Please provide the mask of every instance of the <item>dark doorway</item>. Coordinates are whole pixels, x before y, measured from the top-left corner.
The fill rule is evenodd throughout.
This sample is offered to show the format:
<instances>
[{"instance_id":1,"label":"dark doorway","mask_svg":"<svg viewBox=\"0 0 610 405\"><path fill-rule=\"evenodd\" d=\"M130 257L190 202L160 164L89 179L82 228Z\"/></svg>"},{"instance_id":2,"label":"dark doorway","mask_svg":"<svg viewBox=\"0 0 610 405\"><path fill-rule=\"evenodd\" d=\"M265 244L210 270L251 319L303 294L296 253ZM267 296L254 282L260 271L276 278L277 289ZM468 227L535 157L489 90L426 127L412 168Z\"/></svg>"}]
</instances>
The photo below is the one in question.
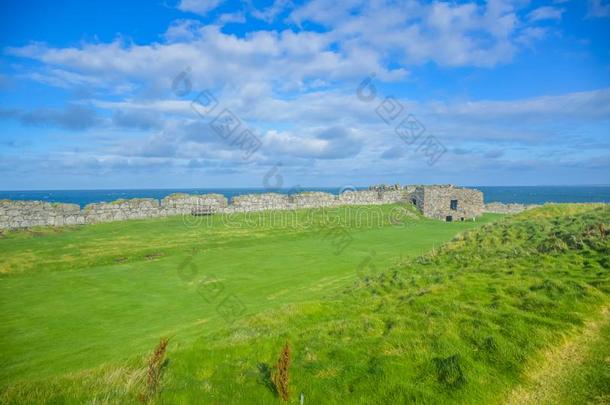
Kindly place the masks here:
<instances>
[{"instance_id":1,"label":"dark doorway","mask_svg":"<svg viewBox=\"0 0 610 405\"><path fill-rule=\"evenodd\" d=\"M411 201L413 205L417 205L417 201L416 198L412 198Z\"/></svg>"},{"instance_id":2,"label":"dark doorway","mask_svg":"<svg viewBox=\"0 0 610 405\"><path fill-rule=\"evenodd\" d=\"M451 200L450 203L450 209L453 210L457 210L458 206L458 201L457 199L455 200Z\"/></svg>"},{"instance_id":3,"label":"dark doorway","mask_svg":"<svg viewBox=\"0 0 610 405\"><path fill-rule=\"evenodd\" d=\"M453 221L453 217L451 216L446 216L446 222L451 222Z\"/></svg>"}]
</instances>

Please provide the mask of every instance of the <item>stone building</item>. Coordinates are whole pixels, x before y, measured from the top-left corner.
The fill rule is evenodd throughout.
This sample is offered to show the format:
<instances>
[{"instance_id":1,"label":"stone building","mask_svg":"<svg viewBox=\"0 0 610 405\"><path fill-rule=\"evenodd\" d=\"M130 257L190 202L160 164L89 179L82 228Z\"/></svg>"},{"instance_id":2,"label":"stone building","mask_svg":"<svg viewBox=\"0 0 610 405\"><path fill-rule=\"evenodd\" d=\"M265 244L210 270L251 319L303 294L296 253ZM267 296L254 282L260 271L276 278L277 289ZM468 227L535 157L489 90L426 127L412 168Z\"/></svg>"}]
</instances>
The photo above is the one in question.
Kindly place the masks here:
<instances>
[{"instance_id":1,"label":"stone building","mask_svg":"<svg viewBox=\"0 0 610 405\"><path fill-rule=\"evenodd\" d=\"M480 190L466 188L456 187L452 185L424 185L422 186L406 186L405 189L411 191L407 193L410 202L417 206L425 217L440 219L448 222L457 221L463 221L469 219L473 219L483 214L484 208L483 194Z\"/></svg>"}]
</instances>

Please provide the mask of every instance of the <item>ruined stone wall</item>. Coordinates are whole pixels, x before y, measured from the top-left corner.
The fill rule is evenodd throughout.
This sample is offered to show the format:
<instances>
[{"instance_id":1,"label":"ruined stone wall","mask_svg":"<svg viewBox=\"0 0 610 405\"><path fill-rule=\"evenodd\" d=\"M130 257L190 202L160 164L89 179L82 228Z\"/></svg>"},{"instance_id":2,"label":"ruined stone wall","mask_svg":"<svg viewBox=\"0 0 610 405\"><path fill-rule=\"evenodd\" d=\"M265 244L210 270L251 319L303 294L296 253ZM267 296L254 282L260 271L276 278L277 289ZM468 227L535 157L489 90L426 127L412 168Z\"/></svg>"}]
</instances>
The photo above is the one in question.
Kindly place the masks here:
<instances>
[{"instance_id":1,"label":"ruined stone wall","mask_svg":"<svg viewBox=\"0 0 610 405\"><path fill-rule=\"evenodd\" d=\"M82 211L84 215L86 223L92 223L116 221L131 219L135 219L148 218L158 216L160 212L159 201L155 199L130 199L128 200L118 200L108 203L95 203L86 205Z\"/></svg>"},{"instance_id":2,"label":"ruined stone wall","mask_svg":"<svg viewBox=\"0 0 610 405\"><path fill-rule=\"evenodd\" d=\"M400 190L392 190L384 191L379 193L379 198L385 203L393 203L404 202L408 201L408 192L398 189Z\"/></svg>"},{"instance_id":3,"label":"ruined stone wall","mask_svg":"<svg viewBox=\"0 0 610 405\"><path fill-rule=\"evenodd\" d=\"M212 212L221 212L227 205L227 200L224 196L217 194L196 195L180 194L171 194L160 201L158 200L149 198L122 200L118 200L108 203L96 203L85 206L82 211L85 219L85 223L93 223L117 221L132 219L137 219L161 217L176 215L190 214L195 211L207 208L211 208Z\"/></svg>"},{"instance_id":4,"label":"ruined stone wall","mask_svg":"<svg viewBox=\"0 0 610 405\"><path fill-rule=\"evenodd\" d=\"M423 186L424 199L423 214L427 217L445 220L449 217L454 221L464 220L474 218L481 215L484 211L483 193L478 190L472 189L461 188L450 186ZM451 206L451 200L457 200L457 208L452 210Z\"/></svg>"},{"instance_id":5,"label":"ruined stone wall","mask_svg":"<svg viewBox=\"0 0 610 405\"><path fill-rule=\"evenodd\" d=\"M96 223L136 219L162 217L176 215L189 214L196 210L206 207L212 208L212 212L221 212L227 205L227 198L218 194L199 195L175 194L164 198L160 201L155 199L134 199L88 204L81 210L79 206L75 204L52 203L37 201L16 201L6 200L0 201L0 229L24 228L38 226L59 226Z\"/></svg>"},{"instance_id":6,"label":"ruined stone wall","mask_svg":"<svg viewBox=\"0 0 610 405\"><path fill-rule=\"evenodd\" d=\"M228 205L228 201L226 197L220 194L215 194L193 195L181 193L175 193L164 198L160 201L161 215L159 216L165 216L189 214L193 212L207 207L211 208L212 212L223 212Z\"/></svg>"},{"instance_id":7,"label":"ruined stone wall","mask_svg":"<svg viewBox=\"0 0 610 405\"><path fill-rule=\"evenodd\" d=\"M510 214L523 212L523 211L537 207L539 205L533 204L527 205L516 203L507 204L496 202L486 203L484 208L485 212L494 213Z\"/></svg>"},{"instance_id":8,"label":"ruined stone wall","mask_svg":"<svg viewBox=\"0 0 610 405\"><path fill-rule=\"evenodd\" d=\"M375 190L350 190L344 192L337 197L340 205L375 205L384 203L381 197L380 198L381 193Z\"/></svg>"},{"instance_id":9,"label":"ruined stone wall","mask_svg":"<svg viewBox=\"0 0 610 405\"><path fill-rule=\"evenodd\" d=\"M290 196L276 193L265 193L263 194L251 194L233 197L231 205L226 212L247 212L269 210L283 210L291 208Z\"/></svg>"},{"instance_id":10,"label":"ruined stone wall","mask_svg":"<svg viewBox=\"0 0 610 405\"><path fill-rule=\"evenodd\" d=\"M81 224L85 224L85 219L78 205L74 204L52 203L37 201L20 201L2 200L0 203L0 228L20 228L36 226L59 226Z\"/></svg>"},{"instance_id":11,"label":"ruined stone wall","mask_svg":"<svg viewBox=\"0 0 610 405\"><path fill-rule=\"evenodd\" d=\"M382 189L347 191L338 196L322 192L306 192L290 195L273 193L253 194L234 197L230 205L225 197L219 194L192 195L186 194L174 194L166 197L161 200L142 198L90 204L81 209L76 204L60 204L35 201L0 201L0 229L40 226L61 226L170 216L175 215L189 215L203 210L215 213L252 212L268 210L287 210L291 209L333 207L343 205L374 205L415 201L416 206L428 217L443 219L448 215L453 215L454 219L475 217L483 212L483 194L477 190L463 189L445 186L409 186L402 188L393 186ZM458 211L449 211L450 199L459 199Z\"/></svg>"},{"instance_id":12,"label":"ruined stone wall","mask_svg":"<svg viewBox=\"0 0 610 405\"><path fill-rule=\"evenodd\" d=\"M327 207L331 207L339 205L338 198L334 195L329 193L321 192L303 192L291 196L291 201L294 208L310 208Z\"/></svg>"}]
</instances>

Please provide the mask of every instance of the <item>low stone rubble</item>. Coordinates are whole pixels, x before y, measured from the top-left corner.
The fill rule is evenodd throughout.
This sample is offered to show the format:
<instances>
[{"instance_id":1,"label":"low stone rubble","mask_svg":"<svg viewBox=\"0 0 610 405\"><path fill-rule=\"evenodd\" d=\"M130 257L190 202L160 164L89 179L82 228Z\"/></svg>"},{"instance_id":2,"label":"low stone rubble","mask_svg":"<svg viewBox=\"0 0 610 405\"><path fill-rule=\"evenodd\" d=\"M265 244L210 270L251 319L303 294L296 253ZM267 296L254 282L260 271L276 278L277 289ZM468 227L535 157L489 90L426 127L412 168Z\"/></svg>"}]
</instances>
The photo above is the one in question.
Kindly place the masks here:
<instances>
[{"instance_id":1,"label":"low stone rubble","mask_svg":"<svg viewBox=\"0 0 610 405\"><path fill-rule=\"evenodd\" d=\"M540 206L535 204L531 204L525 205L527 204L511 203L507 204L495 202L485 204L485 209L484 207L485 212L492 213L510 214L523 212L523 211L534 208Z\"/></svg>"}]
</instances>

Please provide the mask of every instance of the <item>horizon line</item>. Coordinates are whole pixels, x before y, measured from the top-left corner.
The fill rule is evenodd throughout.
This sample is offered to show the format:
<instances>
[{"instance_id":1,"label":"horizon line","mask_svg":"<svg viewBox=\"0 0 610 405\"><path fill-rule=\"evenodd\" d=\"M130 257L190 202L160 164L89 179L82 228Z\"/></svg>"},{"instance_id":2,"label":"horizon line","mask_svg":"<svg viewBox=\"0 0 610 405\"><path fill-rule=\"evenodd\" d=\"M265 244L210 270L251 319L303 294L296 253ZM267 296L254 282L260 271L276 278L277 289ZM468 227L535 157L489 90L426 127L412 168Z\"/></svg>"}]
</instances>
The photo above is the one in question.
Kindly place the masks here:
<instances>
[{"instance_id":1,"label":"horizon line","mask_svg":"<svg viewBox=\"0 0 610 405\"><path fill-rule=\"evenodd\" d=\"M169 190L241 190L245 189L260 190L267 190L270 192L279 192L283 190L288 191L293 190L293 188L285 187L273 188L245 186L231 187L221 187L208 186L204 187L171 187L149 188L81 188L65 189L61 188L55 189L24 189L0 190L0 193L9 192L37 192L82 191L139 191L156 190L160 191ZM448 183L423 183L413 184L387 183L386 185L392 185L396 184L403 185L432 185L451 184L460 187L474 188L479 187L502 187L506 188L519 187L610 187L610 184L550 184L528 185L464 185ZM338 189L350 187L359 188L367 188L375 185L361 186L350 185L348 186L300 186L301 189L311 189L315 188L324 189Z\"/></svg>"}]
</instances>

